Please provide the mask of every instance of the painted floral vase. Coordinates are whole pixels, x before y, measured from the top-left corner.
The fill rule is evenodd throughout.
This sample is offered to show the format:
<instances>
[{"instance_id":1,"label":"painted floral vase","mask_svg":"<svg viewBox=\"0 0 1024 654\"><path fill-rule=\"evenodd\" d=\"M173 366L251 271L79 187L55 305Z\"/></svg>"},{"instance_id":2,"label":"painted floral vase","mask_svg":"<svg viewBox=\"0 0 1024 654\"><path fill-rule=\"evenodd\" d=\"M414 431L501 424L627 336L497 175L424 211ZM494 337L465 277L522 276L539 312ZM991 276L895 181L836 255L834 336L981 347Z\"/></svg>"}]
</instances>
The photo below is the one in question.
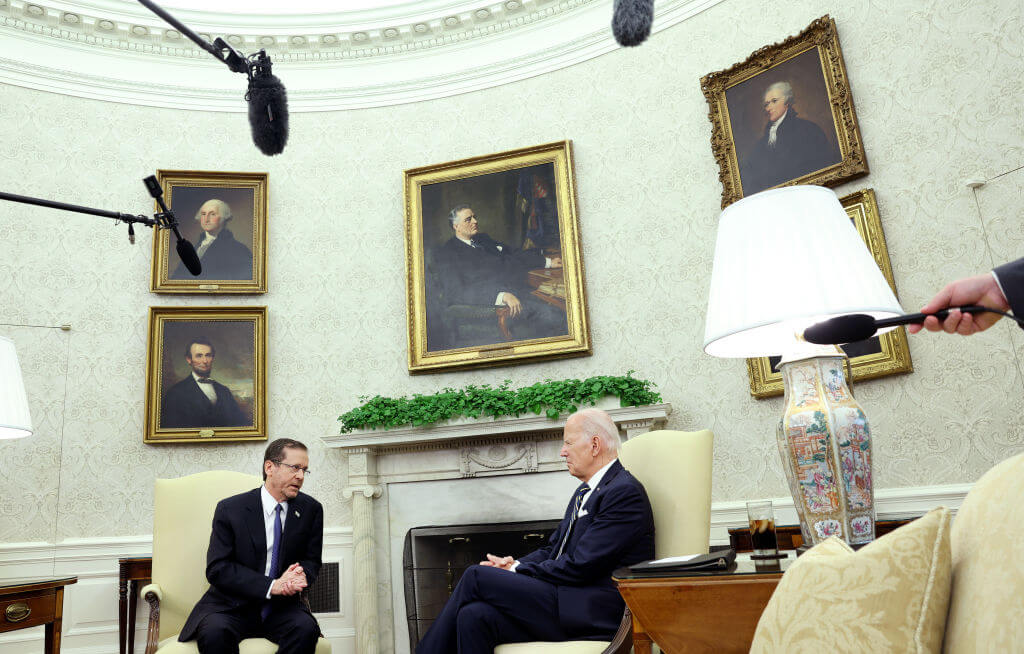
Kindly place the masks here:
<instances>
[{"instance_id":1,"label":"painted floral vase","mask_svg":"<svg viewBox=\"0 0 1024 654\"><path fill-rule=\"evenodd\" d=\"M812 546L835 534L851 545L869 543L875 538L875 513L873 495L870 430L864 413L847 386L843 373L844 354L820 356L783 362L779 365L785 384L786 408L777 432L777 439L787 479L800 520L804 542Z\"/></svg>"}]
</instances>

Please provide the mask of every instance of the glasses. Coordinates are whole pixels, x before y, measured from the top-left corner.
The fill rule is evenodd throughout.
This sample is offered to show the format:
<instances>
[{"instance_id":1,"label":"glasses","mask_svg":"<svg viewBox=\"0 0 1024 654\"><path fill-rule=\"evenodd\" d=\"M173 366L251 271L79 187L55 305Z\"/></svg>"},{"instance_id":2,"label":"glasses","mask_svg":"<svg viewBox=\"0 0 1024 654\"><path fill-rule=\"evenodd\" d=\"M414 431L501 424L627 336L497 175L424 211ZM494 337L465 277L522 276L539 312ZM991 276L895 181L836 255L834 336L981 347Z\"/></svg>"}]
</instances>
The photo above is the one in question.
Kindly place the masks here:
<instances>
[{"instance_id":1,"label":"glasses","mask_svg":"<svg viewBox=\"0 0 1024 654\"><path fill-rule=\"evenodd\" d=\"M304 477L308 477L312 472L307 468L295 465L277 461L274 461L275 465L285 466L291 469L295 473L302 472Z\"/></svg>"}]
</instances>

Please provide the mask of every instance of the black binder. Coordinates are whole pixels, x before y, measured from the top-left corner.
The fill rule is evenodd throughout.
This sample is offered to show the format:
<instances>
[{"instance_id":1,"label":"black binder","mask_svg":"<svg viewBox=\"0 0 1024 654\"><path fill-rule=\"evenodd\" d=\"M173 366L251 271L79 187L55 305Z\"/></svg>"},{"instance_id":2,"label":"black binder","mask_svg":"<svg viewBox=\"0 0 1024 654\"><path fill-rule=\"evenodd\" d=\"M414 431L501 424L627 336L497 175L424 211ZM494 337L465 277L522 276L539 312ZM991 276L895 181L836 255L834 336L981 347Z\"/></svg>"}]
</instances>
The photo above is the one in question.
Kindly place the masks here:
<instances>
[{"instance_id":1,"label":"black binder","mask_svg":"<svg viewBox=\"0 0 1024 654\"><path fill-rule=\"evenodd\" d=\"M630 570L636 572L650 571L667 572L677 571L684 572L708 570L724 570L734 563L736 555L735 549L731 549L715 551L697 556L686 561L647 561L629 566Z\"/></svg>"}]
</instances>

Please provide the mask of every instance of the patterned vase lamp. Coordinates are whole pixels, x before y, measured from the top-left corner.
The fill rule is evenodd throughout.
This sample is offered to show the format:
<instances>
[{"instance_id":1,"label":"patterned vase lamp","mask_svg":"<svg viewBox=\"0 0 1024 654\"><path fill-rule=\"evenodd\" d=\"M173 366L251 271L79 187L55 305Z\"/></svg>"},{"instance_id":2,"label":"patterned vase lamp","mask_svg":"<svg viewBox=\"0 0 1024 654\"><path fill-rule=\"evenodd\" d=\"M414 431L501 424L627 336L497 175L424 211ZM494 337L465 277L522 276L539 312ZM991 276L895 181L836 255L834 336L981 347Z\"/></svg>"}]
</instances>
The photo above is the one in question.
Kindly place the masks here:
<instances>
[{"instance_id":1,"label":"patterned vase lamp","mask_svg":"<svg viewBox=\"0 0 1024 654\"><path fill-rule=\"evenodd\" d=\"M0 439L11 439L29 436L32 432L31 421L28 404L17 356L13 341L0 335Z\"/></svg>"},{"instance_id":2,"label":"patterned vase lamp","mask_svg":"<svg viewBox=\"0 0 1024 654\"><path fill-rule=\"evenodd\" d=\"M789 488L799 516L804 543L815 544L835 534L853 545L873 541L875 517L871 467L871 438L867 419L848 388L843 373L844 354L838 347L813 345L802 341L803 329L821 320L852 313L867 313L878 319L903 314L902 308L833 191L817 186L794 186L757 193L730 205L721 213L707 310L704 351L715 357L783 356L780 365L785 387L785 411L778 427L777 439Z\"/></svg>"}]
</instances>

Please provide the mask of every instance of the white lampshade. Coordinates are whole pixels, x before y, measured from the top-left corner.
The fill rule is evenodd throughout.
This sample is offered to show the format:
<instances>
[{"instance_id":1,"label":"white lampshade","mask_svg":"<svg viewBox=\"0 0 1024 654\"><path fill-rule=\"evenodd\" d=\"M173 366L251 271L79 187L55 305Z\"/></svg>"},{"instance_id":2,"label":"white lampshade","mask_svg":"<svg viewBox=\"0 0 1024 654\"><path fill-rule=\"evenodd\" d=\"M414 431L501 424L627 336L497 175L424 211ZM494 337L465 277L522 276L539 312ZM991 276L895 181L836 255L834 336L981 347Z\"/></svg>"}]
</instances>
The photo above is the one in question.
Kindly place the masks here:
<instances>
[{"instance_id":1,"label":"white lampshade","mask_svg":"<svg viewBox=\"0 0 1024 654\"><path fill-rule=\"evenodd\" d=\"M865 313L881 319L904 313L872 256L833 191L819 186L794 186L766 191L744 198L726 208L720 217L706 320L704 351L717 357L754 357L788 354L806 347L795 337L811 324L843 314Z\"/></svg>"},{"instance_id":2,"label":"white lampshade","mask_svg":"<svg viewBox=\"0 0 1024 654\"><path fill-rule=\"evenodd\" d=\"M27 399L16 352L13 341L0 335L0 439L9 439L25 437L32 434L31 419Z\"/></svg>"}]
</instances>

